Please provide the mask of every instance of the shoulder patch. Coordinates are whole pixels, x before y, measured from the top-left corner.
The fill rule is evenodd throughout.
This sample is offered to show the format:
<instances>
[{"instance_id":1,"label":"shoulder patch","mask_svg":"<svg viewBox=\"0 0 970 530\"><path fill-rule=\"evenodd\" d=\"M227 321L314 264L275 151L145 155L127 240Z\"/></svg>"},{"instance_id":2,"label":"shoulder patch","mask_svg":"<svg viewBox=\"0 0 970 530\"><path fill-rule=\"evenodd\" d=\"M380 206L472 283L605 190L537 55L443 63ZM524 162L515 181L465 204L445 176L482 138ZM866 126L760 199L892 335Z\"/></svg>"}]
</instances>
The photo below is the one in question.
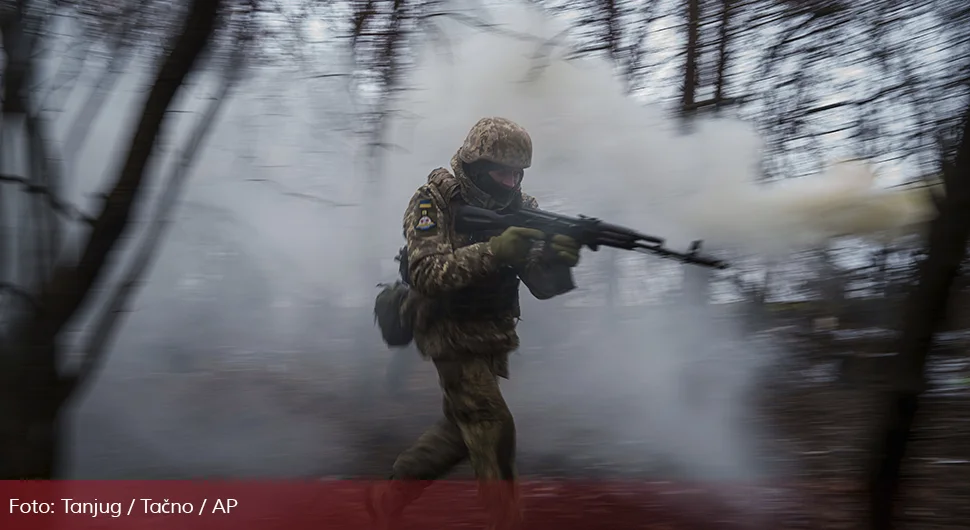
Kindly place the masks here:
<instances>
[{"instance_id":1,"label":"shoulder patch","mask_svg":"<svg viewBox=\"0 0 970 530\"><path fill-rule=\"evenodd\" d=\"M428 198L420 198L417 203L417 212L415 212L415 216L416 220L415 225L416 230L425 232L430 231L437 227L436 214L435 208L433 202Z\"/></svg>"}]
</instances>

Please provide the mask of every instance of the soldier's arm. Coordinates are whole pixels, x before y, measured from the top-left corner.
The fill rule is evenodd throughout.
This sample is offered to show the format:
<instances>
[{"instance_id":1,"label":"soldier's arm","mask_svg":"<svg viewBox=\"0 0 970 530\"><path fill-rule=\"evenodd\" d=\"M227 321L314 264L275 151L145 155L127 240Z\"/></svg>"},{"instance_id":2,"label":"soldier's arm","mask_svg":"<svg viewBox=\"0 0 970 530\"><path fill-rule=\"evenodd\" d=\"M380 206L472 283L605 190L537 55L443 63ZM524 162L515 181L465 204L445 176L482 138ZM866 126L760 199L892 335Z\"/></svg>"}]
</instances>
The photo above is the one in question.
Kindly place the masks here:
<instances>
[{"instance_id":1,"label":"soldier's arm","mask_svg":"<svg viewBox=\"0 0 970 530\"><path fill-rule=\"evenodd\" d=\"M521 280L535 297L540 300L548 299L568 292L576 288L570 267L564 264L547 260L544 255L545 242L538 241L533 244L526 262L517 268ZM524 196L523 207L531 209L538 209L538 202L532 196Z\"/></svg>"},{"instance_id":2,"label":"soldier's arm","mask_svg":"<svg viewBox=\"0 0 970 530\"><path fill-rule=\"evenodd\" d=\"M498 270L499 264L486 243L478 243L453 250L448 233L447 220L437 208L428 192L423 187L412 197L404 217L404 230L408 248L408 270L410 283L413 288L426 295L433 296L460 289Z\"/></svg>"}]
</instances>

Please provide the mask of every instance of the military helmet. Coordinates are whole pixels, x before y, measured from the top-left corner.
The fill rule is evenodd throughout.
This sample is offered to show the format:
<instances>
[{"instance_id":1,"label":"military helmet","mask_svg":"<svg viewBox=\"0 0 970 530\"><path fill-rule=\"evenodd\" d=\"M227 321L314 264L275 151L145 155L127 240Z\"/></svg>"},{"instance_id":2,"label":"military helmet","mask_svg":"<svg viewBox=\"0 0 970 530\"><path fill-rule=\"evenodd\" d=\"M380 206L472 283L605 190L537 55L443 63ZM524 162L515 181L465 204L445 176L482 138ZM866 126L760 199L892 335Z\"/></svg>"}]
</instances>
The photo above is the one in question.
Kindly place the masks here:
<instances>
[{"instance_id":1,"label":"military helmet","mask_svg":"<svg viewBox=\"0 0 970 530\"><path fill-rule=\"evenodd\" d=\"M460 160L468 164L483 160L518 169L524 169L531 166L532 152L532 141L526 130L517 124L507 119L499 117L488 117L480 120L472 127L458 153Z\"/></svg>"}]
</instances>

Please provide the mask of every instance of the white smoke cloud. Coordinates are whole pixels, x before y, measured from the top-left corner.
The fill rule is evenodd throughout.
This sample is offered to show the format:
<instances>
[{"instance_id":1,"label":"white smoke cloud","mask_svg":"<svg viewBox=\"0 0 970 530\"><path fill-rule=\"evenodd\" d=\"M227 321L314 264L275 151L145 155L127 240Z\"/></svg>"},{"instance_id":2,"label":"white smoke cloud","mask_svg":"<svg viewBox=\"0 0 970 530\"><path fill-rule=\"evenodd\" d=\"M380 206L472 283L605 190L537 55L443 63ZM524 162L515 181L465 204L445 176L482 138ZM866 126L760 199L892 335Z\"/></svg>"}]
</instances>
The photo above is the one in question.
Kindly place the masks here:
<instances>
[{"instance_id":1,"label":"white smoke cloud","mask_svg":"<svg viewBox=\"0 0 970 530\"><path fill-rule=\"evenodd\" d=\"M536 59L543 43L562 33L567 27L526 6L506 5L493 11L505 30L536 37L533 41L500 36L450 21L443 22L447 43L436 42L423 50L419 66L409 79L416 89L398 104L411 117L397 121L392 141L407 150L406 154L391 156L389 166L394 168L391 204L401 204L434 166L446 165L472 123L486 115L500 115L521 123L534 138L534 165L528 172L523 186L541 199L565 202L572 213L621 215L621 222L634 223L682 240L702 238L716 245L755 253L772 252L817 245L834 236L896 230L923 223L932 213L926 194L880 190L874 183L874 168L862 162L835 162L825 173L766 186L757 183L762 142L750 124L730 119L699 121L691 134L683 134L667 110L655 105L642 105L626 96L609 63L600 59L562 60L564 49L553 47L552 58Z\"/></svg>"}]
</instances>

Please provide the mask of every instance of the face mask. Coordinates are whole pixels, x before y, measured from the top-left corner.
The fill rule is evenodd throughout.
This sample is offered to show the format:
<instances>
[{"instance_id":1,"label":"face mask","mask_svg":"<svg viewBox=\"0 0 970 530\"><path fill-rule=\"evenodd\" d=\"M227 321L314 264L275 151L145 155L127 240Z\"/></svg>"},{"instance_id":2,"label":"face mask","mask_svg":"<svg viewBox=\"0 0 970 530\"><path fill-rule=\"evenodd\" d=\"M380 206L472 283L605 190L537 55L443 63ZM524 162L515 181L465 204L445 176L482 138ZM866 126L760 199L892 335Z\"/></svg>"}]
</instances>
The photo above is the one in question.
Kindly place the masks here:
<instances>
[{"instance_id":1,"label":"face mask","mask_svg":"<svg viewBox=\"0 0 970 530\"><path fill-rule=\"evenodd\" d=\"M498 202L506 202L517 192L523 177L523 171L504 167L487 161L482 161L465 165L466 173L478 188L492 197Z\"/></svg>"}]
</instances>

